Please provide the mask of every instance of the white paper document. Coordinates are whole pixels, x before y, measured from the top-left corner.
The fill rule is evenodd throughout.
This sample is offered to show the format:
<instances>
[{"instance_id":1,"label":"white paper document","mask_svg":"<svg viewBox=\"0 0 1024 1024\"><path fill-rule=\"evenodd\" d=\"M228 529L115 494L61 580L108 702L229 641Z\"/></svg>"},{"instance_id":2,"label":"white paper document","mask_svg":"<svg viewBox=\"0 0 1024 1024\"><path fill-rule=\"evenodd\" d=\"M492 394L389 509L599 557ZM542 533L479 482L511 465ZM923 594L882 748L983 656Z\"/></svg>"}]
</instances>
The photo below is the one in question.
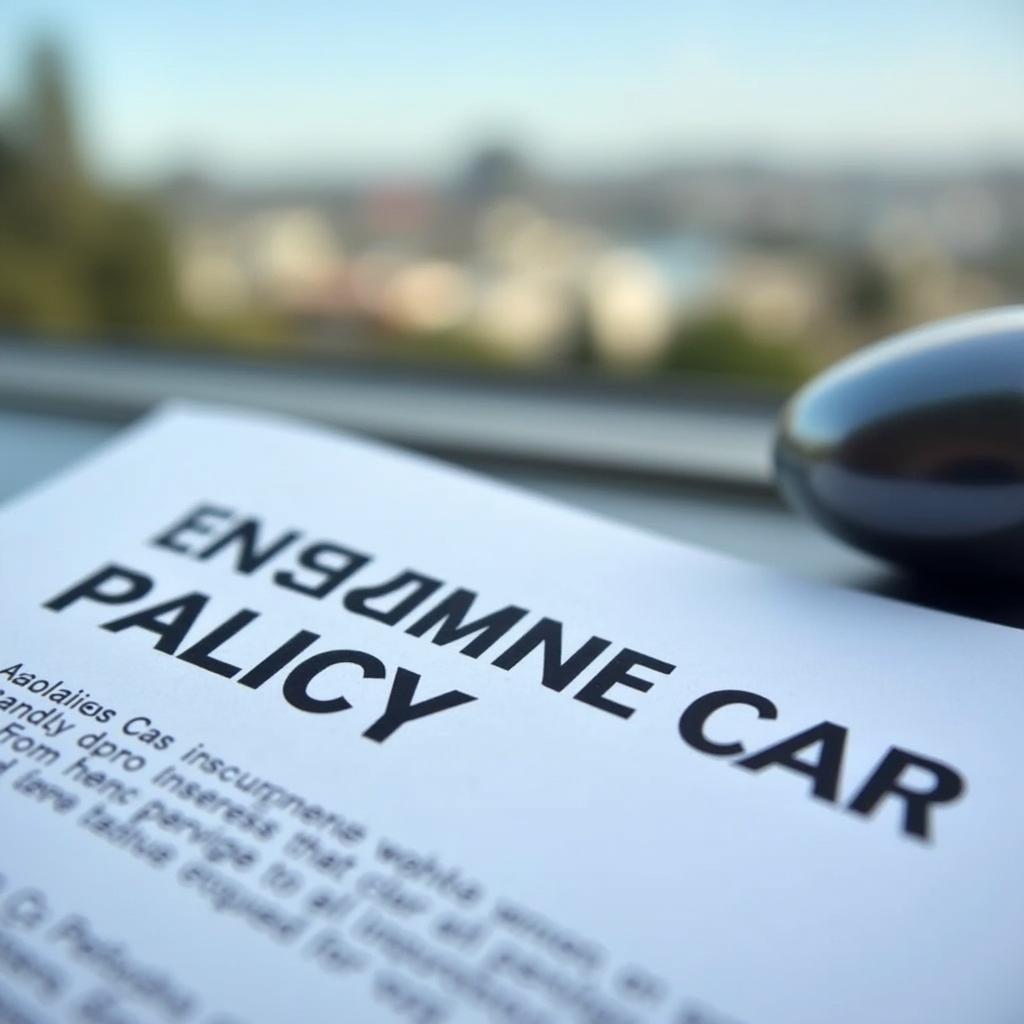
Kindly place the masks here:
<instances>
[{"instance_id":1,"label":"white paper document","mask_svg":"<svg viewBox=\"0 0 1024 1024\"><path fill-rule=\"evenodd\" d=\"M146 419L99 454L0 511L0 1020L110 1024L286 1022L498 1022L502 1024L1020 1024L1024 1019L1024 802L1020 734L1024 724L1023 640L1017 631L811 584L642 534L416 456L287 421L177 405Z\"/></svg>"}]
</instances>

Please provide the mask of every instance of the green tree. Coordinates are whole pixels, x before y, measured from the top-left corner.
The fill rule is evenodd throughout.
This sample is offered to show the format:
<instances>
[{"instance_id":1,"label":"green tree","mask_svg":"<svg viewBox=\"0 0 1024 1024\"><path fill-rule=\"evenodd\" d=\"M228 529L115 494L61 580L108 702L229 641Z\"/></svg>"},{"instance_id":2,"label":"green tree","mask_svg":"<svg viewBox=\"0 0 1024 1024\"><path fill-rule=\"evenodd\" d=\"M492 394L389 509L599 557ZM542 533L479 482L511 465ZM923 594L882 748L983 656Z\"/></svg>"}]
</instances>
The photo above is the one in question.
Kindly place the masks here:
<instances>
[{"instance_id":1,"label":"green tree","mask_svg":"<svg viewBox=\"0 0 1024 1024\"><path fill-rule=\"evenodd\" d=\"M806 348L796 339L755 335L737 316L725 311L718 311L684 323L677 328L663 359L662 367L667 371L765 380L785 384L796 383L810 375L814 368Z\"/></svg>"},{"instance_id":2,"label":"green tree","mask_svg":"<svg viewBox=\"0 0 1024 1024\"><path fill-rule=\"evenodd\" d=\"M183 324L177 299L168 237L158 214L142 200L119 195L91 180L81 153L65 63L58 48L45 40L37 45L29 58L23 98L0 130L0 323L27 329L63 333L139 331L163 333Z\"/></svg>"},{"instance_id":3,"label":"green tree","mask_svg":"<svg viewBox=\"0 0 1024 1024\"><path fill-rule=\"evenodd\" d=\"M840 309L850 323L870 331L888 323L898 311L898 292L895 284L878 257L866 252L860 252L847 257L836 267L834 276L837 283Z\"/></svg>"}]
</instances>

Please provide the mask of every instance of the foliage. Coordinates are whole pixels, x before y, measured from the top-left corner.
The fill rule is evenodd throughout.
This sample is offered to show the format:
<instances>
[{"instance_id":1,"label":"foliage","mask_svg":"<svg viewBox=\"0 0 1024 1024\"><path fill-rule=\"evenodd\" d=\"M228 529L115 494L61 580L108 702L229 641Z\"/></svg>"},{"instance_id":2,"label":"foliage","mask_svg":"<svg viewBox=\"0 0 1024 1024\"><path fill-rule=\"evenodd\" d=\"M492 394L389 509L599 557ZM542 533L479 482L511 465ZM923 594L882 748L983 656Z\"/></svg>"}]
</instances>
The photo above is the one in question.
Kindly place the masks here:
<instances>
[{"instance_id":1,"label":"foliage","mask_svg":"<svg viewBox=\"0 0 1024 1024\"><path fill-rule=\"evenodd\" d=\"M78 147L63 65L59 53L49 45L40 45L30 64L26 93L20 106L0 129L0 323L25 329L71 333L102 332L113 336L133 330L172 331L184 320L176 295L169 239L160 218L139 198L109 193L96 185L85 171Z\"/></svg>"},{"instance_id":2,"label":"foliage","mask_svg":"<svg viewBox=\"0 0 1024 1024\"><path fill-rule=\"evenodd\" d=\"M507 365L512 361L487 344L471 331L457 328L438 331L404 332L392 333L380 339L392 343L380 347L379 353L390 354L400 357L403 362L434 362L451 365L483 368L488 367L499 368Z\"/></svg>"},{"instance_id":3,"label":"foliage","mask_svg":"<svg viewBox=\"0 0 1024 1024\"><path fill-rule=\"evenodd\" d=\"M756 334L737 317L725 312L714 312L681 324L677 329L665 354L662 365L666 371L702 374L725 375L736 378L755 378L789 384L798 382L809 376L814 369L806 348L792 339Z\"/></svg>"}]
</instances>

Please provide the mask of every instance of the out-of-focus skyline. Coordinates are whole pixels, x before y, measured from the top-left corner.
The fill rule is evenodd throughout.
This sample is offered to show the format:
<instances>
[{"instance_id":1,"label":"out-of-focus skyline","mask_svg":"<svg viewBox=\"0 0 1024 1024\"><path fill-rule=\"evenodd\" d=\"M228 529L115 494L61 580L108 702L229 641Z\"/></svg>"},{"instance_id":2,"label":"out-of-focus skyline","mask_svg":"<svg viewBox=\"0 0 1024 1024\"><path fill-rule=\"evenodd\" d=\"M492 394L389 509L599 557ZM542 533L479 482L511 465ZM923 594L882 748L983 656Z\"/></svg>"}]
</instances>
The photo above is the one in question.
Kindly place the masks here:
<instances>
[{"instance_id":1,"label":"out-of-focus skyline","mask_svg":"<svg viewBox=\"0 0 1024 1024\"><path fill-rule=\"evenodd\" d=\"M512 12L478 4L167 3L0 1L0 329L144 339L304 358L396 358L526 369L713 375L791 384L855 347L909 325L1020 299L1024 286L1024 9L1018 0L904 0L899 4L778 2L568 7L526 0Z\"/></svg>"},{"instance_id":2,"label":"out-of-focus skyline","mask_svg":"<svg viewBox=\"0 0 1024 1024\"><path fill-rule=\"evenodd\" d=\"M492 138L512 139L551 170L612 172L659 160L746 157L790 163L925 165L1024 161L1024 6L1014 0L916 0L893 3L663 3L647 0L612 5L550 4L526 0L512 8L466 3L339 4L323 0L304 3L97 3L80 0L7 0L0 8L0 105L10 100L25 49L42 31L62 41L70 55L91 158L102 173L119 178L148 178L189 166L241 181L376 173L445 176L472 146Z\"/></svg>"}]
</instances>

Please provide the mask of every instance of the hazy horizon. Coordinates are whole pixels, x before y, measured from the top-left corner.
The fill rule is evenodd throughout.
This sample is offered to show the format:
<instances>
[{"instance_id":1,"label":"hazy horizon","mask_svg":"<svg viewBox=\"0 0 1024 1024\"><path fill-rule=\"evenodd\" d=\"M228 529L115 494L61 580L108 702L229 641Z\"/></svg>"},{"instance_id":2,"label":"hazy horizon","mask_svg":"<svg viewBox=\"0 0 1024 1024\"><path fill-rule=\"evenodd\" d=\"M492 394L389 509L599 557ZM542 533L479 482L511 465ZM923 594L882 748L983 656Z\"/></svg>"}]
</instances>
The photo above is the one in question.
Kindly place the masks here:
<instances>
[{"instance_id":1,"label":"hazy horizon","mask_svg":"<svg viewBox=\"0 0 1024 1024\"><path fill-rule=\"evenodd\" d=\"M857 168L894 172L1024 164L1024 9L1005 1L837 5L691 4L685 8L642 0L628 8L552 9L535 2L520 4L511 15L458 2L440 8L412 2L395 7L265 4L254 10L234 2L197 6L155 3L142 7L57 0L10 0L0 11L0 102L14 100L27 47L46 32L67 50L88 153L100 173L116 179L153 180L185 168L228 184L310 183L376 177L436 180L451 176L477 147L490 141L509 142L545 174L609 176L671 163L744 162L812 171Z\"/></svg>"}]
</instances>

